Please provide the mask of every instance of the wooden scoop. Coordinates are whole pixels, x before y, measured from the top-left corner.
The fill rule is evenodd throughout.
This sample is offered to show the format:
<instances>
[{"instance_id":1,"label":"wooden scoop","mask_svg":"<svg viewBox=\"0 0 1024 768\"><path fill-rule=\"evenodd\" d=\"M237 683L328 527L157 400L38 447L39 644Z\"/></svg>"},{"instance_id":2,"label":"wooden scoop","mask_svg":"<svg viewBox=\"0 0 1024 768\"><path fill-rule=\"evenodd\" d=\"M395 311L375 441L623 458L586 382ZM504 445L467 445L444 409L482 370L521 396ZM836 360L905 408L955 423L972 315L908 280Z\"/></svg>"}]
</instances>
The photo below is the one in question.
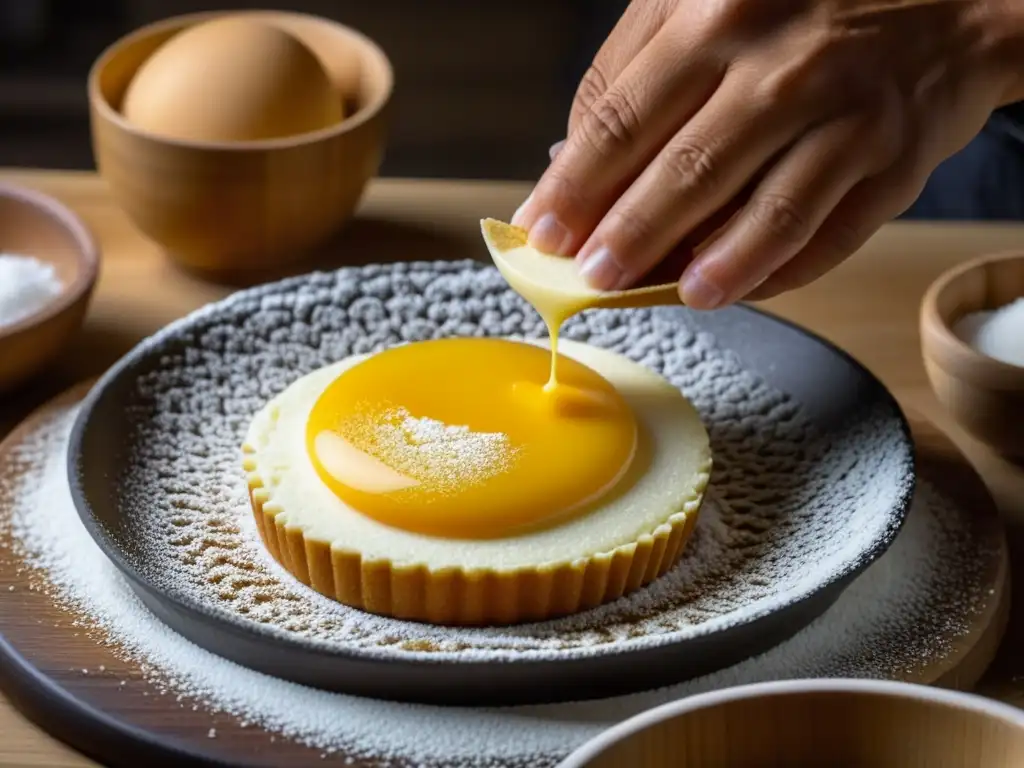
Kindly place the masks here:
<instances>
[{"instance_id":1,"label":"wooden scoop","mask_svg":"<svg viewBox=\"0 0 1024 768\"><path fill-rule=\"evenodd\" d=\"M481 223L482 233L494 263L511 287L533 305L549 325L558 326L566 319L580 311L591 308L632 308L677 304L681 303L676 282L642 286L620 291L599 291L589 286L581 276L573 259L543 253L530 246L524 229L493 219L483 219Z\"/></svg>"}]
</instances>

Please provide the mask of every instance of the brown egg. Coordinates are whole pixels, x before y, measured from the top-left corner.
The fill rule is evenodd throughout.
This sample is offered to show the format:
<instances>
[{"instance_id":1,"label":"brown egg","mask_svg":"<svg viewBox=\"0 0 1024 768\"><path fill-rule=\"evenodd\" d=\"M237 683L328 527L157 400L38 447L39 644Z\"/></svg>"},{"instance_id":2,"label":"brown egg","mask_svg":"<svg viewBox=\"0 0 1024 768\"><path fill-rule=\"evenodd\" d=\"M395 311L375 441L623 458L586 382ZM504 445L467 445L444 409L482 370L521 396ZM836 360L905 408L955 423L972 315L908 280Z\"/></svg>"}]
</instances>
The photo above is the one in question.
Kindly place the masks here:
<instances>
[{"instance_id":1,"label":"brown egg","mask_svg":"<svg viewBox=\"0 0 1024 768\"><path fill-rule=\"evenodd\" d=\"M226 17L203 23L180 32L157 49L136 72L122 102L122 114L138 128L169 138L198 141L235 142L274 139L327 128L343 119L343 100L316 55L293 35L268 23L242 17Z\"/></svg>"}]
</instances>

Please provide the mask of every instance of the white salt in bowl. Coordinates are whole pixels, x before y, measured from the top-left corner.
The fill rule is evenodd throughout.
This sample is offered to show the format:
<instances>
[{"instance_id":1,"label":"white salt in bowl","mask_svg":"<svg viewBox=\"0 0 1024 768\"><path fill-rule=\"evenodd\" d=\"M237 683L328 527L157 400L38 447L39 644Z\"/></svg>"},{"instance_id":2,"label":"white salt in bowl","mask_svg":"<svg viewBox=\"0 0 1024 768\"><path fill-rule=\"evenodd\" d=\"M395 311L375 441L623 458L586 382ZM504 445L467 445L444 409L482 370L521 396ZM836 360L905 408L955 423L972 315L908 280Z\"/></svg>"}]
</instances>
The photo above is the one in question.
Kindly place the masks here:
<instances>
[{"instance_id":1,"label":"white salt in bowl","mask_svg":"<svg viewBox=\"0 0 1024 768\"><path fill-rule=\"evenodd\" d=\"M970 313L996 310L1024 297L1024 252L1013 252L983 256L966 262L942 274L927 290L921 305L920 326L923 359L929 380L937 398L961 427L994 450L1017 460L1024 460L1024 368L984 354L971 346L955 332L956 324ZM1024 344L1024 327L1017 342Z\"/></svg>"},{"instance_id":2,"label":"white salt in bowl","mask_svg":"<svg viewBox=\"0 0 1024 768\"><path fill-rule=\"evenodd\" d=\"M83 222L68 208L53 198L36 191L12 185L0 184L0 254L29 257L51 267L60 286L49 295L40 290L45 300L34 301L28 296L38 284L26 285L16 293L28 303L18 309L30 311L12 322L6 320L0 306L0 392L8 391L24 383L59 357L82 325L99 272L99 251L94 239ZM0 286L0 290L10 290L10 284Z\"/></svg>"},{"instance_id":3,"label":"white salt in bowl","mask_svg":"<svg viewBox=\"0 0 1024 768\"><path fill-rule=\"evenodd\" d=\"M924 686L884 681L832 679L774 682L735 687L671 702L631 718L586 743L561 763L559 768L770 768L778 766L842 766L853 768L1013 768L1024 765L1024 711L977 696Z\"/></svg>"}]
</instances>

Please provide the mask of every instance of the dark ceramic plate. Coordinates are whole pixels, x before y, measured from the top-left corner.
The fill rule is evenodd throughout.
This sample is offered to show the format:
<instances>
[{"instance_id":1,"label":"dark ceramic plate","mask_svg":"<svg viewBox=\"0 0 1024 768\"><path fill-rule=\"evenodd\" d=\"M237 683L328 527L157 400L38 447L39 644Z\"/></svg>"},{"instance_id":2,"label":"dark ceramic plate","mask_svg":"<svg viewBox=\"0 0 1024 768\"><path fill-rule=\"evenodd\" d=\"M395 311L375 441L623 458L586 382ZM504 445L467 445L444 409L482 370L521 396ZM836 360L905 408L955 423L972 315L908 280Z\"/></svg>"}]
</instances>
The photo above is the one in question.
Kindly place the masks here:
<instances>
[{"instance_id":1,"label":"dark ceramic plate","mask_svg":"<svg viewBox=\"0 0 1024 768\"><path fill-rule=\"evenodd\" d=\"M84 403L70 440L69 467L72 494L88 529L152 612L191 641L240 664L304 684L363 696L444 704L501 705L599 697L655 687L708 673L762 652L798 631L832 604L855 577L888 547L902 524L913 492L914 470L910 431L894 399L870 373L844 353L806 331L745 306L704 314L677 308L586 313L566 327L566 336L613 349L659 371L685 392L699 409L711 436L716 467L697 531L678 569L636 594L569 619L495 629L446 630L371 616L325 601L268 562L250 530L239 448L251 415L292 380L333 360L404 341L451 335L542 336L541 323L493 270L467 261L363 267L305 276L246 291L177 322L133 350L96 385ZM224 598L196 577L206 523L227 557L252 559L258 570L246 589L268 590L247 599ZM254 601L275 599L283 592L317 622L286 626L249 612Z\"/></svg>"}]
</instances>

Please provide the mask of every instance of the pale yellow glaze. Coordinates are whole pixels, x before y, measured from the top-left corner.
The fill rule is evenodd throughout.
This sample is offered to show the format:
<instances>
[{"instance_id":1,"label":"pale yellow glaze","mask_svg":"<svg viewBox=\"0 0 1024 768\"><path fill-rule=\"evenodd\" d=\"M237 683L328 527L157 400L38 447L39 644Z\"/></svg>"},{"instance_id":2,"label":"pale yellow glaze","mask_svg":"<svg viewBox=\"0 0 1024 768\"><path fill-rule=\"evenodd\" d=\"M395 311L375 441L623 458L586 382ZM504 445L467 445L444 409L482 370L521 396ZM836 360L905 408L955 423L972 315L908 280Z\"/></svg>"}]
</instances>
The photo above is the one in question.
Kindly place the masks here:
<instances>
[{"instance_id":1,"label":"pale yellow glaze","mask_svg":"<svg viewBox=\"0 0 1024 768\"><path fill-rule=\"evenodd\" d=\"M543 253L529 245L526 230L494 219L485 219L480 222L483 237L495 265L512 288L535 308L547 326L552 346L551 374L546 389L551 390L557 385L557 359L559 330L563 323L577 313L590 308L621 308L651 306L680 303L677 288L675 283L610 292L597 290L589 286L581 275L573 259Z\"/></svg>"},{"instance_id":2,"label":"pale yellow glaze","mask_svg":"<svg viewBox=\"0 0 1024 768\"><path fill-rule=\"evenodd\" d=\"M631 407L610 381L589 367L563 355L559 368L560 383L555 394L544 392L551 352L535 344L497 338L445 338L398 345L373 355L335 379L316 399L306 424L307 451L322 482L345 503L383 524L428 535L459 538L501 538L556 522L602 497L628 471L636 452L638 429Z\"/></svg>"}]
</instances>

